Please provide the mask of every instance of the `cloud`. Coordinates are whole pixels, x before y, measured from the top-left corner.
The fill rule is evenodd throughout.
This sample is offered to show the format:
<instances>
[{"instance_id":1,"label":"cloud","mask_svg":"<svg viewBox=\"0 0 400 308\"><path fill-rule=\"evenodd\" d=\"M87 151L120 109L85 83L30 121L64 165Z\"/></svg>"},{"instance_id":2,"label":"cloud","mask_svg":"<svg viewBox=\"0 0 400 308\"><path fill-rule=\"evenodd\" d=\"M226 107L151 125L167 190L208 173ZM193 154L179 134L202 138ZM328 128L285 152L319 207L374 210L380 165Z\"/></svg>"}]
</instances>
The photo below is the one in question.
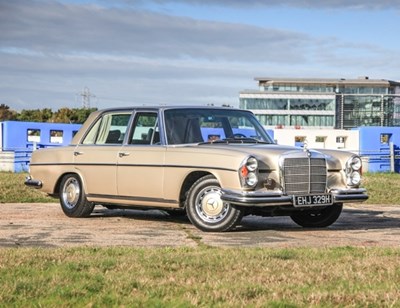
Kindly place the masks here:
<instances>
[{"instance_id":1,"label":"cloud","mask_svg":"<svg viewBox=\"0 0 400 308\"><path fill-rule=\"evenodd\" d=\"M325 0L321 1L309 0L248 0L244 1L240 0L153 0L152 2L160 4L183 3L181 4L191 5L214 6L247 8L252 7L257 7L261 8L266 7L286 7L311 9L342 9L365 10L389 10L391 9L400 10L400 3L396 0L382 0L378 1L374 0ZM122 0L121 3L126 4L136 5L142 1L134 0Z\"/></svg>"},{"instance_id":2,"label":"cloud","mask_svg":"<svg viewBox=\"0 0 400 308\"><path fill-rule=\"evenodd\" d=\"M246 88L256 88L253 76L326 77L353 77L385 70L378 68L387 60L391 61L391 75L399 67L391 51L377 47L373 44L354 44L330 37L316 37L300 32L235 23L208 21L147 11L136 2L128 8L123 6L107 7L105 2L94 4L73 4L66 2L17 0L13 1L0 1L0 88L0 103L6 103L17 109L43 106L57 108L77 103L76 96L85 85L98 97L99 107L137 103L156 104L162 103L181 104L198 103L237 104L238 92ZM262 5L262 1L249 0L249 5ZM238 5L245 2L231 1ZM225 1L219 1L218 5L224 5Z\"/></svg>"},{"instance_id":3,"label":"cloud","mask_svg":"<svg viewBox=\"0 0 400 308\"><path fill-rule=\"evenodd\" d=\"M268 59L276 61L295 61L302 60L302 46L307 45L311 39L306 35L277 29L268 29L238 24L201 21L189 18L177 17L135 10L110 9L93 6L86 6L70 4L35 2L29 4L18 1L16 5L11 2L3 3L0 9L0 41L3 48L12 48L29 50L46 54L105 53L117 55L133 55L143 57L174 58L196 58L214 60L249 61L258 61Z\"/></svg>"}]
</instances>

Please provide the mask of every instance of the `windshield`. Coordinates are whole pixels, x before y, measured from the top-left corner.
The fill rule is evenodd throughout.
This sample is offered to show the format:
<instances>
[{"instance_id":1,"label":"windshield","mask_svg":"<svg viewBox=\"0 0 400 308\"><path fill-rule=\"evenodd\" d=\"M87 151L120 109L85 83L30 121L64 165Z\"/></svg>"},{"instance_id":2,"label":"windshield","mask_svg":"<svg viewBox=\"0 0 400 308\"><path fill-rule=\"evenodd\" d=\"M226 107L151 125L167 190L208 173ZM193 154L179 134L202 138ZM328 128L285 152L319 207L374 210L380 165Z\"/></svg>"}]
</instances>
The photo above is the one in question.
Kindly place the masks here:
<instances>
[{"instance_id":1,"label":"windshield","mask_svg":"<svg viewBox=\"0 0 400 308\"><path fill-rule=\"evenodd\" d=\"M188 108L186 109L173 109L165 111L165 121L167 140L168 144L210 143L274 143L267 133L252 113L246 111L230 109L209 109L205 108L197 109Z\"/></svg>"}]
</instances>

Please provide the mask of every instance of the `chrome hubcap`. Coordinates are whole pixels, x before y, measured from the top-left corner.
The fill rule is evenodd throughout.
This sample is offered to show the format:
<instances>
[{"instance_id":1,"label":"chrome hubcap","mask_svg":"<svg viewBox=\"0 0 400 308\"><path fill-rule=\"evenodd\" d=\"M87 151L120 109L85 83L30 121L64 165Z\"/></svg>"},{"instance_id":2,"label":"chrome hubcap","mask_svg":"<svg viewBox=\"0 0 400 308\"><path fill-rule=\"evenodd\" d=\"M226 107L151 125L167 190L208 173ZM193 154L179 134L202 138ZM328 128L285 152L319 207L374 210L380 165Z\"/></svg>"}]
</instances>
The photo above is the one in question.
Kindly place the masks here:
<instances>
[{"instance_id":1,"label":"chrome hubcap","mask_svg":"<svg viewBox=\"0 0 400 308\"><path fill-rule=\"evenodd\" d=\"M62 198L64 203L67 208L72 209L77 205L80 195L80 187L78 181L74 178L69 178L65 183L63 189Z\"/></svg>"},{"instance_id":2,"label":"chrome hubcap","mask_svg":"<svg viewBox=\"0 0 400 308\"><path fill-rule=\"evenodd\" d=\"M200 218L205 221L211 223L215 223L219 222L226 217L229 207L229 203L224 203L221 199L221 192L219 187L215 186L216 187L207 187L201 191L198 195L196 199L196 211Z\"/></svg>"}]
</instances>

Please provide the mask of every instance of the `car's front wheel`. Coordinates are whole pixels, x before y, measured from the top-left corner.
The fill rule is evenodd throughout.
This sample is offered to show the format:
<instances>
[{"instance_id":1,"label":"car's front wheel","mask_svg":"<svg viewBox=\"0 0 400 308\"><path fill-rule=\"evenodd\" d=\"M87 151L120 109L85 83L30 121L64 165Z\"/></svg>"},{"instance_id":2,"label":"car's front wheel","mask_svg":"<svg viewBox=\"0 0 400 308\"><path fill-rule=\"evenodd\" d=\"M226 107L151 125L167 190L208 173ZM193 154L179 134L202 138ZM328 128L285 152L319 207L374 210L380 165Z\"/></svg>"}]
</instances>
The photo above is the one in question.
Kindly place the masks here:
<instances>
[{"instance_id":1,"label":"car's front wheel","mask_svg":"<svg viewBox=\"0 0 400 308\"><path fill-rule=\"evenodd\" d=\"M208 175L201 178L195 182L189 191L187 200L186 201L186 212L192 224L202 231L213 232L219 232L231 230L233 228L240 222L243 216L242 210L234 207L230 204L221 200L221 188L217 180L212 175Z\"/></svg>"},{"instance_id":2,"label":"car's front wheel","mask_svg":"<svg viewBox=\"0 0 400 308\"><path fill-rule=\"evenodd\" d=\"M299 225L303 227L312 228L322 228L327 227L334 223L339 217L342 211L342 203L337 203L325 208L317 210L306 210L293 214L290 216L293 221Z\"/></svg>"},{"instance_id":3,"label":"car's front wheel","mask_svg":"<svg viewBox=\"0 0 400 308\"><path fill-rule=\"evenodd\" d=\"M60 202L63 211L67 216L72 217L88 217L92 212L94 207L93 203L87 201L83 188L81 181L78 175L74 174L66 174L62 179L59 192Z\"/></svg>"}]
</instances>

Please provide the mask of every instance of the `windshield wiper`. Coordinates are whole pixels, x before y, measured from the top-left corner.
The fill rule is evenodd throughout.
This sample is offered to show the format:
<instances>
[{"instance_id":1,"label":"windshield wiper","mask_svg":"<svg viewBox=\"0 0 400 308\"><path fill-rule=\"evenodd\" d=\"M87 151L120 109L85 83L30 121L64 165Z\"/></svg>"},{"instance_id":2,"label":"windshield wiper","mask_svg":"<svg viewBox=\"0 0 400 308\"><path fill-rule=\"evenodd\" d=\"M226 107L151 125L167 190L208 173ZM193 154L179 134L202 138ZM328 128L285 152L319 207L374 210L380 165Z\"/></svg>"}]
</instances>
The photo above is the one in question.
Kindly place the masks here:
<instances>
[{"instance_id":1,"label":"windshield wiper","mask_svg":"<svg viewBox=\"0 0 400 308\"><path fill-rule=\"evenodd\" d=\"M253 138L247 137L239 137L241 138L235 137L229 137L231 138L220 139L212 141L204 142L199 143L199 145L204 144L228 144L232 143L239 144L249 144L253 143L258 144L270 144L270 143Z\"/></svg>"}]
</instances>

